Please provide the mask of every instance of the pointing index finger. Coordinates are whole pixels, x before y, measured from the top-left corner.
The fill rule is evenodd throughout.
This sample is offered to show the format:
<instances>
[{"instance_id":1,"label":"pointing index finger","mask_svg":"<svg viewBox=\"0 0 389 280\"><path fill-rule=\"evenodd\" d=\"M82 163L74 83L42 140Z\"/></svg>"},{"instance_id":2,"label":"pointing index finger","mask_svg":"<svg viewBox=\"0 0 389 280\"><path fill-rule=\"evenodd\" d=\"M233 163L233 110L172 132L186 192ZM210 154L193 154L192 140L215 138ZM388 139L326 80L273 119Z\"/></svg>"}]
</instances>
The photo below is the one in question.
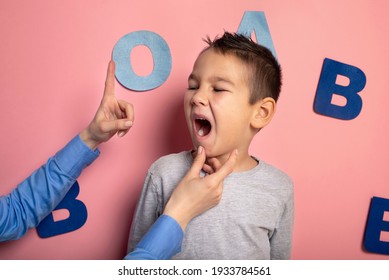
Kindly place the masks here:
<instances>
[{"instance_id":1,"label":"pointing index finger","mask_svg":"<svg viewBox=\"0 0 389 280\"><path fill-rule=\"evenodd\" d=\"M112 60L111 60L108 65L107 73L106 77L104 93L104 96L113 95L114 95L114 88L115 70L115 62Z\"/></svg>"}]
</instances>

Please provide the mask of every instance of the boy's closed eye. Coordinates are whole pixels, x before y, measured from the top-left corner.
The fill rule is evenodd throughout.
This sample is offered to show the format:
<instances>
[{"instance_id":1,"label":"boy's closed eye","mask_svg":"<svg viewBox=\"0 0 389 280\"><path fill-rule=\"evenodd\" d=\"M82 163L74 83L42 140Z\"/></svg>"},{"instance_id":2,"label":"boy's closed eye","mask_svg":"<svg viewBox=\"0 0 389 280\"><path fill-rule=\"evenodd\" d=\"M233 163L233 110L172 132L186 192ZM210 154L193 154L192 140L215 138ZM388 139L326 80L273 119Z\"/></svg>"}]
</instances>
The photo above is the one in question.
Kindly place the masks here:
<instances>
[{"instance_id":1,"label":"boy's closed eye","mask_svg":"<svg viewBox=\"0 0 389 280\"><path fill-rule=\"evenodd\" d=\"M193 81L189 81L188 84L188 88L186 89L191 90L197 90L199 88L198 83Z\"/></svg>"},{"instance_id":2,"label":"boy's closed eye","mask_svg":"<svg viewBox=\"0 0 389 280\"><path fill-rule=\"evenodd\" d=\"M195 77L191 74L188 79L188 90L195 90L199 88L199 83Z\"/></svg>"},{"instance_id":3,"label":"boy's closed eye","mask_svg":"<svg viewBox=\"0 0 389 280\"><path fill-rule=\"evenodd\" d=\"M229 91L223 88L213 87L213 89L212 87L213 91L218 93L220 92L224 92ZM196 90L200 88L197 86L189 85L187 89L188 90Z\"/></svg>"},{"instance_id":4,"label":"boy's closed eye","mask_svg":"<svg viewBox=\"0 0 389 280\"><path fill-rule=\"evenodd\" d=\"M216 92L222 92L227 91L229 90L219 87L213 87L213 91Z\"/></svg>"}]
</instances>

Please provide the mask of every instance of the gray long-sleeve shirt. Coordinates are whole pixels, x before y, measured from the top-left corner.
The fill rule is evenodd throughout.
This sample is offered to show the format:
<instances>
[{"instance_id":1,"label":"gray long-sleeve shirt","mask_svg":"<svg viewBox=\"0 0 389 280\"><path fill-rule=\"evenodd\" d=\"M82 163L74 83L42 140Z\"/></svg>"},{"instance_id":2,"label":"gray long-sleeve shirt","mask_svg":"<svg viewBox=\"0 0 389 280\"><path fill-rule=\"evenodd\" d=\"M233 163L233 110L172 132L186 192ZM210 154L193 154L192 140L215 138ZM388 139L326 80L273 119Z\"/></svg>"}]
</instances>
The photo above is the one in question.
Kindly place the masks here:
<instances>
[{"instance_id":1,"label":"gray long-sleeve shirt","mask_svg":"<svg viewBox=\"0 0 389 280\"><path fill-rule=\"evenodd\" d=\"M290 259L294 210L293 183L287 174L260 160L258 165L249 171L232 173L224 181L224 190L220 203L215 207L193 219L186 228L181 253L177 254L173 259ZM153 164L148 172L133 220L128 247L128 251L133 250L136 245L149 228L161 214L173 190L194 163L190 152L183 152L162 157Z\"/></svg>"}]
</instances>

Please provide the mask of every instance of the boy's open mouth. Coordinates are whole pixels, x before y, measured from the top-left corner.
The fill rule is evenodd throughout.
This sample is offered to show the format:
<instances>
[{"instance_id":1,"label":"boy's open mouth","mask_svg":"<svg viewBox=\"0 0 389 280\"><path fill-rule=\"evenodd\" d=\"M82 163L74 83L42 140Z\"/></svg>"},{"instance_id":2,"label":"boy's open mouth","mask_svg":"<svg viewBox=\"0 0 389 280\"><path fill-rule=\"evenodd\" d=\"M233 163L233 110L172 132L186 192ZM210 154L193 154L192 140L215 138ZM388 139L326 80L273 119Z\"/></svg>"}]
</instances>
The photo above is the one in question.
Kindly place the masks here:
<instances>
[{"instance_id":1,"label":"boy's open mouth","mask_svg":"<svg viewBox=\"0 0 389 280\"><path fill-rule=\"evenodd\" d=\"M198 135L201 137L205 136L209 134L212 128L212 126L210 122L207 119L203 118L196 118L195 121L195 129Z\"/></svg>"}]
</instances>

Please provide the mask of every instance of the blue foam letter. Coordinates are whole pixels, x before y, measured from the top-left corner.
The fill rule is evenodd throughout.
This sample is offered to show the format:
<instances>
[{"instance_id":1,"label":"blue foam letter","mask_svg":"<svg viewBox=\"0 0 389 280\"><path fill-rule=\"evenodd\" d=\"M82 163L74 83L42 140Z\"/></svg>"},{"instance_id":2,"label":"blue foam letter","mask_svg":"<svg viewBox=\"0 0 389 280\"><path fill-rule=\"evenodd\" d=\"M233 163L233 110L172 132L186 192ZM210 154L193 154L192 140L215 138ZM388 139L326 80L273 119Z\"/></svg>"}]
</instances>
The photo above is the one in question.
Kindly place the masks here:
<instances>
[{"instance_id":1,"label":"blue foam letter","mask_svg":"<svg viewBox=\"0 0 389 280\"><path fill-rule=\"evenodd\" d=\"M314 103L314 109L317 113L335 118L346 120L350 120L356 118L362 110L362 100L358 92L362 91L366 83L366 77L363 71L354 66L342 63L326 58L324 61ZM333 94L341 95L346 98L347 102L345 106L336 105L331 103ZM336 79L338 75L346 76L349 80L349 85L345 86L336 84Z\"/></svg>"},{"instance_id":2,"label":"blue foam letter","mask_svg":"<svg viewBox=\"0 0 389 280\"><path fill-rule=\"evenodd\" d=\"M373 197L371 201L370 209L366 229L365 234L364 245L367 250L374 253L384 254L389 255L389 242L380 241L380 237L381 231L385 231L389 232L389 222L383 220L384 214L385 211L389 211L389 199L386 199L377 197Z\"/></svg>"},{"instance_id":3,"label":"blue foam letter","mask_svg":"<svg viewBox=\"0 0 389 280\"><path fill-rule=\"evenodd\" d=\"M276 59L277 57L272 39L267 22L264 12L260 11L245 11L241 22L238 29L237 33L248 36L251 36L252 32L254 31L257 41L257 43L262 45L268 48L273 54Z\"/></svg>"},{"instance_id":4,"label":"blue foam letter","mask_svg":"<svg viewBox=\"0 0 389 280\"><path fill-rule=\"evenodd\" d=\"M82 227L85 223L87 219L87 209L84 203L83 203L75 198L78 196L80 190L78 182L76 181L64 198L58 205L54 210L65 209L69 211L70 215L66 220L54 221L53 214L51 213L44 219L40 223L37 228L38 235L42 238L52 237L57 235L67 233L78 229Z\"/></svg>"},{"instance_id":5,"label":"blue foam letter","mask_svg":"<svg viewBox=\"0 0 389 280\"><path fill-rule=\"evenodd\" d=\"M112 56L116 64L116 77L123 86L131 90L138 91L148 91L160 86L168 79L172 66L172 60L169 47L163 38L154 32L148 31L137 31L128 34L119 39L114 48ZM130 54L133 48L140 45L143 45L149 48L152 54L154 64L154 68L151 74L147 76L138 76L133 70L130 59Z\"/></svg>"}]
</instances>

